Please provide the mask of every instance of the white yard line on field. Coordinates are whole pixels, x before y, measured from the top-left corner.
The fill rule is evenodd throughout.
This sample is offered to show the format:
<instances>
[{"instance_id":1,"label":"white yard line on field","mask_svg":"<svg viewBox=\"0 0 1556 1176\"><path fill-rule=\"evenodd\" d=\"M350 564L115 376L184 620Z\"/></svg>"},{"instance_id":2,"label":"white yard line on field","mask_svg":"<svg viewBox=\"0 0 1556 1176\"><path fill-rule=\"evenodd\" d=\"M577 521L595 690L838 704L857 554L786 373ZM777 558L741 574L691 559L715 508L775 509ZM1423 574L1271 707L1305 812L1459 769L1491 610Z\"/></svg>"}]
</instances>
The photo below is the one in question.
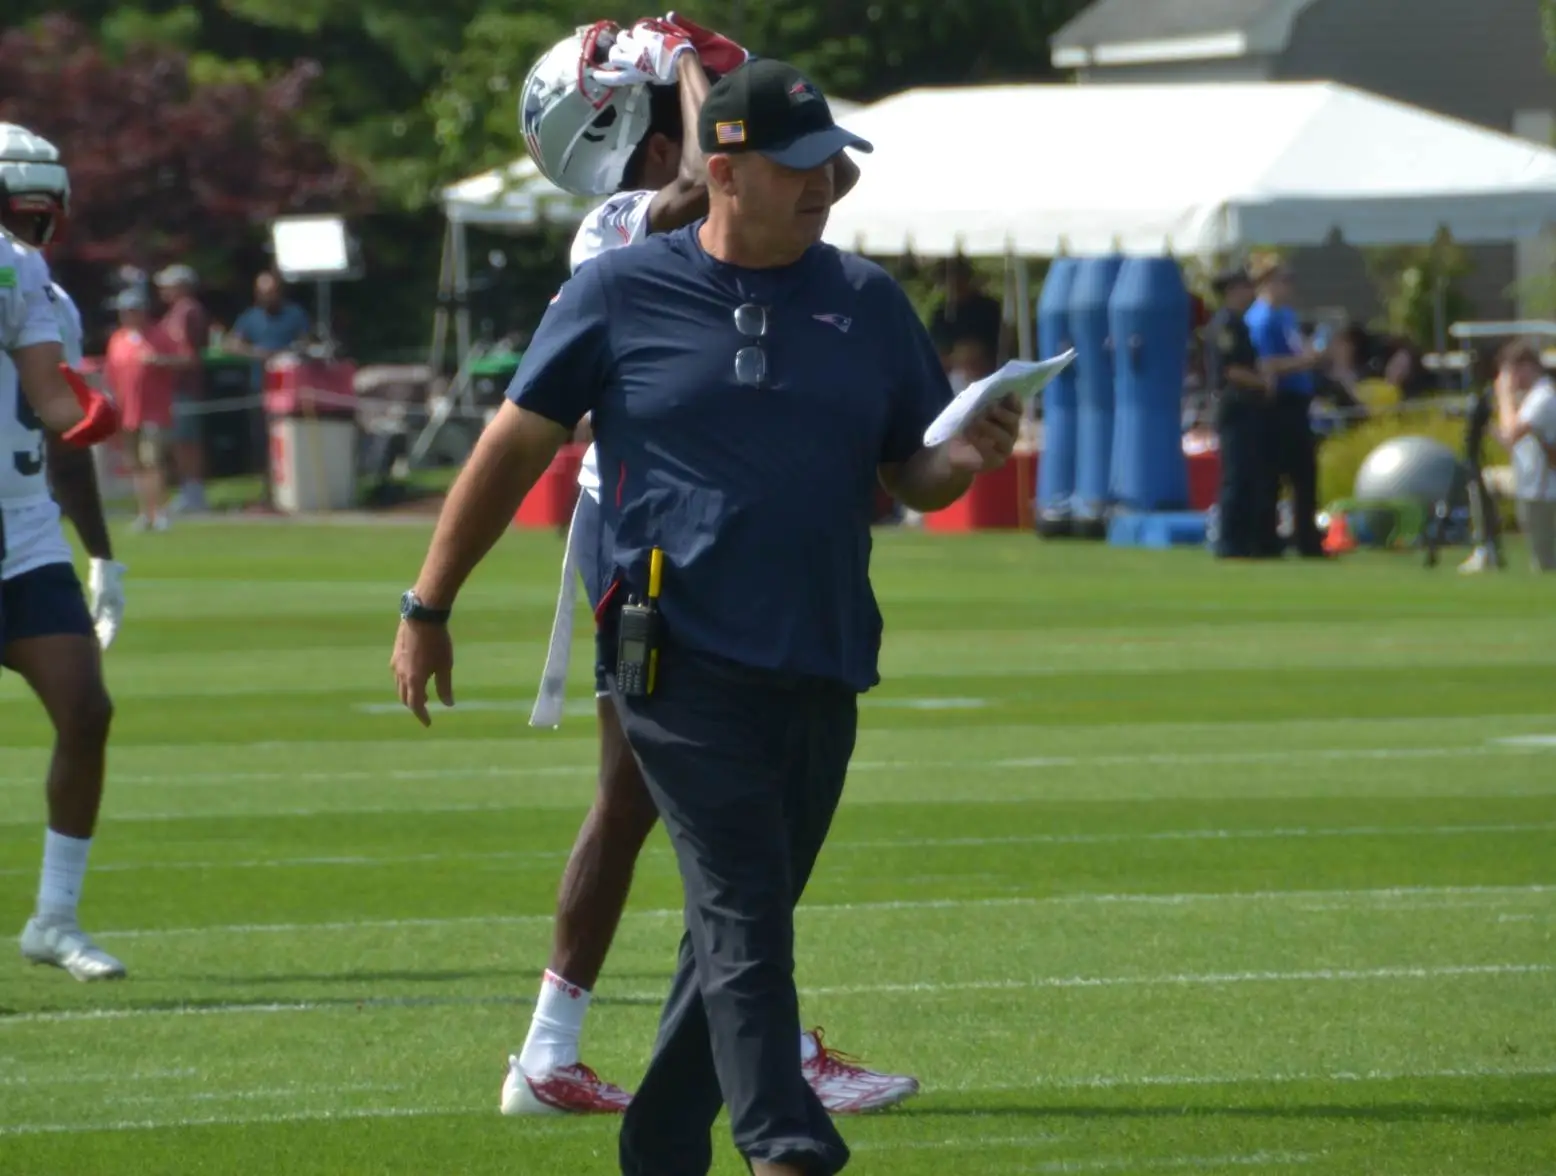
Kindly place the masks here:
<instances>
[{"instance_id":1,"label":"white yard line on field","mask_svg":"<svg viewBox=\"0 0 1556 1176\"><path fill-rule=\"evenodd\" d=\"M851 903L805 903L796 909L798 918L873 912L1085 905L1138 905L1171 907L1229 902L1326 902L1344 904L1349 909L1375 902L1413 901L1434 899L1459 900L1468 897L1495 899L1556 894L1556 885L1533 884L1524 886L1402 887L1364 889L1162 893L1081 893L963 899L888 900ZM468 926L549 926L552 915L482 915L296 923L231 924L201 927L94 930L102 940L191 936L321 933ZM624 919L681 919L684 914L680 907L626 911Z\"/></svg>"},{"instance_id":2,"label":"white yard line on field","mask_svg":"<svg viewBox=\"0 0 1556 1176\"><path fill-rule=\"evenodd\" d=\"M209 1090L190 1092L163 1092L151 1094L126 1094L116 1093L102 1099L103 1103L113 1105L145 1105L252 1101L259 1102L289 1099L302 1096L311 1102L316 1096L332 1096L370 1092L384 1094L405 1089L401 1084L352 1083L348 1084L335 1084L287 1085L271 1088L227 1090Z\"/></svg>"},{"instance_id":3,"label":"white yard line on field","mask_svg":"<svg viewBox=\"0 0 1556 1176\"><path fill-rule=\"evenodd\" d=\"M804 988L801 994L814 997L840 997L913 994L934 995L965 992L1024 991L1055 989L1083 989L1125 987L1223 986L1271 983L1318 983L1441 979L1484 976L1540 975L1556 973L1556 964L1511 964L1385 967L1366 969L1323 969L1172 974L1151 976L1047 977L1024 979L855 985Z\"/></svg>"},{"instance_id":4,"label":"white yard line on field","mask_svg":"<svg viewBox=\"0 0 1556 1176\"><path fill-rule=\"evenodd\" d=\"M1175 1087L1303 1084L1312 1083L1383 1083L1419 1081L1510 1079L1556 1077L1556 1065L1527 1067L1466 1067L1423 1070L1385 1070L1218 1075L1102 1075L1075 1077L1036 1075L1024 1080L992 1084L975 1080L952 1088L962 1093L975 1093L1057 1089L1094 1090Z\"/></svg>"},{"instance_id":5,"label":"white yard line on field","mask_svg":"<svg viewBox=\"0 0 1556 1176\"><path fill-rule=\"evenodd\" d=\"M1065 1176L1072 1173L1195 1170L1229 1167L1250 1167L1259 1168L1308 1164L1324 1157L1321 1153L1272 1152L1251 1153L1215 1156L1183 1156L1142 1159L1135 1157L1103 1158L1080 1158L1039 1162L1025 1171L1051 1176Z\"/></svg>"},{"instance_id":6,"label":"white yard line on field","mask_svg":"<svg viewBox=\"0 0 1556 1176\"><path fill-rule=\"evenodd\" d=\"M117 1073L105 1074L83 1073L73 1069L67 1072L34 1074L0 1075L0 1087L24 1086L109 1084L120 1085L147 1082L196 1078L199 1072L192 1068L181 1069L139 1071L126 1074Z\"/></svg>"},{"instance_id":7,"label":"white yard line on field","mask_svg":"<svg viewBox=\"0 0 1556 1176\"><path fill-rule=\"evenodd\" d=\"M1164 974L1160 975L1040 977L939 983L923 982L800 988L801 997L843 997L873 995L937 995L979 991L1024 992L1059 989L1097 989L1131 987L1233 986L1247 984L1312 984L1433 980L1478 977L1542 976L1556 973L1556 965L1540 963L1504 963L1475 965L1399 966L1364 969L1325 969ZM87 1009L17 1014L0 1017L0 1028L30 1024L114 1021L199 1016L302 1014L333 1011L356 1014L365 1009L418 1009L466 1007L517 1002L519 998L485 998L394 997L311 1001L247 1003L242 1002L134 1008ZM652 1002L662 998L662 992L612 994L615 999Z\"/></svg>"},{"instance_id":8,"label":"white yard line on field","mask_svg":"<svg viewBox=\"0 0 1556 1176\"><path fill-rule=\"evenodd\" d=\"M829 851L954 849L1005 846L1124 844L1140 842L1194 842L1328 839L1386 837L1449 837L1556 833L1556 822L1420 826L1361 826L1175 830L1144 832L1059 833L979 837L926 838L890 838L853 841L842 839L827 842ZM92 873L185 870L232 870L339 867L344 868L376 868L452 862L513 862L566 860L568 850L441 852L381 856L363 855L329 855L259 859L93 863ZM0 869L0 876L33 876L36 866ZM653 845L644 852L668 858L670 850Z\"/></svg>"},{"instance_id":9,"label":"white yard line on field","mask_svg":"<svg viewBox=\"0 0 1556 1176\"><path fill-rule=\"evenodd\" d=\"M917 1140L873 1140L848 1144L852 1153L911 1151L977 1151L1048 1145L1066 1141L1071 1137L1059 1134L1041 1133L1021 1136L997 1137L971 1136L965 1139Z\"/></svg>"},{"instance_id":10,"label":"white yard line on field","mask_svg":"<svg viewBox=\"0 0 1556 1176\"><path fill-rule=\"evenodd\" d=\"M1036 1076L1024 1082L1004 1084L979 1083L949 1088L951 1092L969 1094L1052 1089L1123 1089L1147 1087L1229 1086L1319 1082L1382 1082L1469 1079L1507 1079L1556 1076L1556 1066L1515 1069L1467 1068L1416 1071L1388 1071L1219 1075L1102 1075L1086 1077ZM0 1123L0 1137L7 1136L147 1130L425 1117L469 1117L490 1115L490 1109L461 1106L307 1110L265 1114L222 1114L76 1123ZM1034 1135L1019 1137L937 1141L874 1142L858 1145L856 1152L929 1149L968 1150L1062 1142L1063 1135ZM583 1119L526 1125L526 1136L583 1133L598 1125L598 1120ZM1300 1154L1256 1153L1215 1162L1240 1166L1304 1162ZM1209 1161L1190 1156L1160 1161L1175 1166L1216 1166ZM1123 1165L1123 1160L1076 1160L1057 1163ZM927 1094L944 1093L948 1088L931 1088Z\"/></svg>"},{"instance_id":11,"label":"white yard line on field","mask_svg":"<svg viewBox=\"0 0 1556 1176\"><path fill-rule=\"evenodd\" d=\"M864 696L859 701L861 708L926 711L962 711L982 709L992 705L987 699L967 697L916 697ZM456 709L462 711L501 712L529 712L533 706L533 699L479 699L460 702ZM373 715L403 715L407 712L403 704L390 702L359 702L351 705L351 710L357 713ZM576 700L565 705L563 713L569 717L592 718L597 713L594 701Z\"/></svg>"},{"instance_id":12,"label":"white yard line on field","mask_svg":"<svg viewBox=\"0 0 1556 1176\"><path fill-rule=\"evenodd\" d=\"M442 1107L367 1108L338 1110L307 1110L269 1114L188 1116L135 1120L122 1120L82 1123L29 1123L0 1125L0 1135L76 1134L96 1132L178 1129L197 1127L284 1124L319 1121L343 1121L444 1116L462 1117L489 1114L490 1108L478 1111L468 1107L447 1106Z\"/></svg>"},{"instance_id":13,"label":"white yard line on field","mask_svg":"<svg viewBox=\"0 0 1556 1176\"><path fill-rule=\"evenodd\" d=\"M1318 761L1383 760L1500 757L1526 758L1556 753L1556 743L1532 743L1503 739L1468 745L1367 748L1294 748L1282 750L1171 752L1103 755L1062 755L1010 758L919 761L858 759L849 766L852 772L907 771L1074 769L1106 767L1199 766ZM111 784L160 786L166 788L223 787L244 783L292 782L301 784L464 779L509 779L587 777L595 774L596 764L589 761L572 764L493 764L452 767L312 770L113 774ZM187 820L188 813L116 815L115 820ZM40 787L38 778L0 778L0 788L30 789ZM277 810L275 815L306 814L316 810ZM344 810L349 811L398 811L392 808ZM456 806L442 811L462 811L465 806ZM526 807L519 803L502 807Z\"/></svg>"}]
</instances>

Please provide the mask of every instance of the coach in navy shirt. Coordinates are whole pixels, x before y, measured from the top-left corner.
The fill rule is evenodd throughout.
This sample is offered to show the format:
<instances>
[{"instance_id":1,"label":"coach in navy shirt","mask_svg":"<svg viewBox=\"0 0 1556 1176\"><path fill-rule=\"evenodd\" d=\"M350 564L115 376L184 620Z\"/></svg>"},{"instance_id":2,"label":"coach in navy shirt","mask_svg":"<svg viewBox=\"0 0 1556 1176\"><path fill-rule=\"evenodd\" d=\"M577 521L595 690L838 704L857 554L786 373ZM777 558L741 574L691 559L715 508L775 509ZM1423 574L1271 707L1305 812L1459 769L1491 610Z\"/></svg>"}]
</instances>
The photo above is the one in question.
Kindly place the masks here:
<instances>
[{"instance_id":1,"label":"coach in navy shirt","mask_svg":"<svg viewBox=\"0 0 1556 1176\"><path fill-rule=\"evenodd\" d=\"M711 1125L727 1102L736 1146L760 1176L831 1176L849 1152L800 1072L792 915L837 806L855 739L857 695L875 685L882 624L869 581L870 527L877 479L915 510L941 510L1012 451L1020 407L1004 402L943 447L923 448L924 429L951 398L938 353L902 290L877 266L819 243L834 194L832 162L846 147L871 148L834 124L824 96L794 68L768 60L748 64L715 84L702 109L698 139L707 158L711 207L706 221L589 262L566 284L540 324L509 394L451 494L417 585L404 599L394 661L402 699L426 722L426 681L434 677L447 705L452 652L445 624L457 590L583 414L593 412L612 585L598 616L609 665L622 599L646 593L651 549L666 555L660 607L667 633L654 690L644 698L614 694L625 731L672 839L686 892L686 932L652 1060L622 1126L621 1167L628 1176L682 1176L712 1167Z\"/></svg>"}]
</instances>

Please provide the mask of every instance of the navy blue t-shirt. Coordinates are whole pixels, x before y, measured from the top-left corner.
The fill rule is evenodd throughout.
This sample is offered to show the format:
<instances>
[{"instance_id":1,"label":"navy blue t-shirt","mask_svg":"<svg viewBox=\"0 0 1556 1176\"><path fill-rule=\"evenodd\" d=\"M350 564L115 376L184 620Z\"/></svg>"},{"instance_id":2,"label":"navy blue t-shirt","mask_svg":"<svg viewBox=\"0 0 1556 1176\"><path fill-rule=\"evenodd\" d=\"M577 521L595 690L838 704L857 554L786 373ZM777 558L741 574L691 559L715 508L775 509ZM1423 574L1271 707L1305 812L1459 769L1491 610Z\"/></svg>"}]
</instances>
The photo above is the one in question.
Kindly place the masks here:
<instances>
[{"instance_id":1,"label":"navy blue t-shirt","mask_svg":"<svg viewBox=\"0 0 1556 1176\"><path fill-rule=\"evenodd\" d=\"M570 429L589 412L598 449L605 528L614 536L613 571L631 593L645 591L650 549L661 547L666 563L660 606L672 641L752 667L838 680L862 691L876 684L882 624L868 576L878 465L905 461L920 449L924 430L952 396L936 350L903 291L880 267L820 244L790 266L756 271L716 261L698 243L698 224L602 255L577 270L545 314L508 392L514 403ZM752 342L736 328L735 309L748 302L767 308L767 381L760 389L736 381L735 353Z\"/></svg>"}]
</instances>

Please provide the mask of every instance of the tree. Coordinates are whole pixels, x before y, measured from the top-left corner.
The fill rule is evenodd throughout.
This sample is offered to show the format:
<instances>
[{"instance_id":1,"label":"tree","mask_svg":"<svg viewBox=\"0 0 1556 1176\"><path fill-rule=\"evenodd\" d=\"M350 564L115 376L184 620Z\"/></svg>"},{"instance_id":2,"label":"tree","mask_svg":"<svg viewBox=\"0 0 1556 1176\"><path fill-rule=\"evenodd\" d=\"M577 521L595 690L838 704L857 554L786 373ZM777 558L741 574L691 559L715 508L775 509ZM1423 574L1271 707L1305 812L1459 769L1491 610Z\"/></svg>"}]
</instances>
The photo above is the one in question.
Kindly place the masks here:
<instances>
[{"instance_id":1,"label":"tree","mask_svg":"<svg viewBox=\"0 0 1556 1176\"><path fill-rule=\"evenodd\" d=\"M324 141L304 128L300 118L319 67L303 61L268 81L193 81L187 55L169 48L135 45L112 61L80 24L57 16L0 36L0 119L28 126L60 146L71 174L73 231L61 241L54 255L64 263L149 265L189 257L218 272L238 241L255 241L268 219L285 213L362 208L366 193L358 174L332 157Z\"/></svg>"},{"instance_id":2,"label":"tree","mask_svg":"<svg viewBox=\"0 0 1556 1176\"><path fill-rule=\"evenodd\" d=\"M1367 266L1385 307L1385 324L1390 334L1410 339L1427 350L1437 347L1437 328L1461 320L1474 310L1461 285L1473 268L1466 252L1443 232L1428 246L1377 247L1364 250Z\"/></svg>"},{"instance_id":3,"label":"tree","mask_svg":"<svg viewBox=\"0 0 1556 1176\"><path fill-rule=\"evenodd\" d=\"M1065 23L1089 5L1092 0L980 0L952 5L941 0L767 0L707 0L693 16L704 10L724 28L736 29L749 47L788 60L810 73L822 88L856 100L872 101L912 87L1052 80L1056 75L1049 58L1048 39Z\"/></svg>"},{"instance_id":4,"label":"tree","mask_svg":"<svg viewBox=\"0 0 1556 1176\"><path fill-rule=\"evenodd\" d=\"M568 33L573 25L561 6L530 5L522 14L492 11L479 15L465 28L459 49L446 57L440 80L425 100L436 144L435 175L447 182L510 161L525 151L518 121L518 94L526 74L538 57Z\"/></svg>"},{"instance_id":5,"label":"tree","mask_svg":"<svg viewBox=\"0 0 1556 1176\"><path fill-rule=\"evenodd\" d=\"M827 93L858 100L874 100L910 87L984 82L1052 80L1047 40L1061 25L1085 7L1090 0L978 0L955 6L931 0L884 3L879 0L764 0L702 0L680 9L701 23L726 31L762 55L786 59L808 72ZM573 27L607 17L629 25L635 17L618 2L610 7L577 0L542 0L515 14L494 3L465 27L458 49L444 55L441 77L426 99L437 145L436 175L444 181L498 164L522 151L516 112L516 91L532 62Z\"/></svg>"}]
</instances>

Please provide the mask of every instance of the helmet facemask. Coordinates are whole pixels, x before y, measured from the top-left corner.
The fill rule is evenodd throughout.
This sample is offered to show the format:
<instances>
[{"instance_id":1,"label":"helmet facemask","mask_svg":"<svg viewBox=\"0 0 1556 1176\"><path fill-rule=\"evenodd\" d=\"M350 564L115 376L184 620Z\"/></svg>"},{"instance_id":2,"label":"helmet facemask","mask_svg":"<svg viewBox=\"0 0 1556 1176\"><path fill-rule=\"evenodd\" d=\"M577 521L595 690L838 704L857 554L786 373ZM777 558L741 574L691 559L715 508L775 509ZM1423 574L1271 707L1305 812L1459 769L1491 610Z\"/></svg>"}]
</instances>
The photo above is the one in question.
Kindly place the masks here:
<instances>
[{"instance_id":1,"label":"helmet facemask","mask_svg":"<svg viewBox=\"0 0 1556 1176\"><path fill-rule=\"evenodd\" d=\"M10 123L0 123L0 216L13 233L42 248L61 235L68 215L70 188L68 173L59 161L59 152L51 143L25 128Z\"/></svg>"}]
</instances>

